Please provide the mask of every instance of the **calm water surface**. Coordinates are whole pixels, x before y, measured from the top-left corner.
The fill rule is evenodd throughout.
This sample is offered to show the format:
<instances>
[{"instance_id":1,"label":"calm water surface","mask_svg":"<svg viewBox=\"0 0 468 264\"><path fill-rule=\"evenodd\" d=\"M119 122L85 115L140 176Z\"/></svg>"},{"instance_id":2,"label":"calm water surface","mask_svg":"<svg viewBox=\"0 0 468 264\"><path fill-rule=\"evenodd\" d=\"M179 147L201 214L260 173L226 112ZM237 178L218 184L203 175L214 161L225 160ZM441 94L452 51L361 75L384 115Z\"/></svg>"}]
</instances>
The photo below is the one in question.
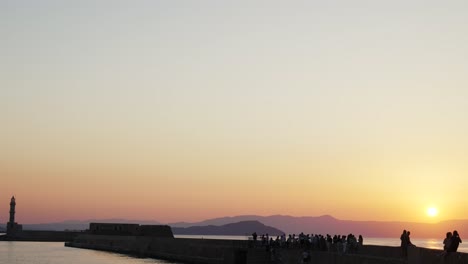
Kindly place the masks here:
<instances>
[{"instance_id":1,"label":"calm water surface","mask_svg":"<svg viewBox=\"0 0 468 264\"><path fill-rule=\"evenodd\" d=\"M99 251L65 247L63 242L10 242L0 241L0 263L5 264L91 264L144 264L153 263L151 264L176 263L167 261L145 258L147 259L131 257L124 255Z\"/></svg>"}]
</instances>

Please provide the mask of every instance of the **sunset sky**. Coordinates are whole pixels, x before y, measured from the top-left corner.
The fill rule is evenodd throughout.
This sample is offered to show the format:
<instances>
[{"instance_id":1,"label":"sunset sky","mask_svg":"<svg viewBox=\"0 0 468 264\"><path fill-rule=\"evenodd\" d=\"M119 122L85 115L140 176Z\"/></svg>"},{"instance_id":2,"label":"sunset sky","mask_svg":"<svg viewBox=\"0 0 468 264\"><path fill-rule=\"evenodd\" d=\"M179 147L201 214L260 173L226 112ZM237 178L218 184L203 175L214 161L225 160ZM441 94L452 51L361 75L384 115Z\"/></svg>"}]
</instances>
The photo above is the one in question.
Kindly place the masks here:
<instances>
[{"instance_id":1,"label":"sunset sky","mask_svg":"<svg viewBox=\"0 0 468 264\"><path fill-rule=\"evenodd\" d=\"M359 220L432 222L450 219L468 219L468 1L96 1L0 0L0 223L7 222L10 196L17 196L17 222L36 223L75 219L124 218L166 222L203 220L209 218L244 214L310 216L328 214L340 219ZM428 207L438 208L438 215L430 217L425 213Z\"/></svg>"}]
</instances>

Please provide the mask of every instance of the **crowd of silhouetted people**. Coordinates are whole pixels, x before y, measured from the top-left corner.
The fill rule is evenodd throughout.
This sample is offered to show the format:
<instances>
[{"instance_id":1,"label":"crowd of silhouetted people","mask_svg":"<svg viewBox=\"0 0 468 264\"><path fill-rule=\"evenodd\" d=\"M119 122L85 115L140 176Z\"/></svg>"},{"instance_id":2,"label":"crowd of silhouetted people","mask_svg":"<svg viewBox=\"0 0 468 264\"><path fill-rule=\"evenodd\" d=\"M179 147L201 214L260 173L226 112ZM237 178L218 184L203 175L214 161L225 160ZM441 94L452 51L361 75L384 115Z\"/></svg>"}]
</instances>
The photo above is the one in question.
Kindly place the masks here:
<instances>
[{"instance_id":1,"label":"crowd of silhouetted people","mask_svg":"<svg viewBox=\"0 0 468 264\"><path fill-rule=\"evenodd\" d=\"M271 237L267 234L263 234L259 237L255 232L252 235L254 246L262 246L266 248L266 250L270 250L270 248L302 248L315 251L324 251L345 253L352 252L356 252L363 243L363 238L360 234L357 239L353 234L343 235L336 235L332 236L328 234L324 236L320 234L307 234L301 233L298 235L294 234L286 236L284 233L282 236Z\"/></svg>"},{"instance_id":2,"label":"crowd of silhouetted people","mask_svg":"<svg viewBox=\"0 0 468 264\"><path fill-rule=\"evenodd\" d=\"M267 234L263 234L259 237L255 231L252 235L253 247L264 247L267 251L275 253L274 252L276 248L295 248L304 249L303 256L303 260L310 258L309 251L317 251L345 253L354 253L359 251L359 249L363 244L363 238L360 234L357 239L353 234L343 235L335 235L307 234L301 233L297 235L295 234L291 234L287 236L284 234L280 236L271 237ZM461 239L457 231L455 231L446 233L446 237L443 242L443 252L439 255L444 256L452 252L457 252L460 243L462 243ZM408 255L408 248L416 246L410 240L411 231L404 230L400 237L401 243L402 255L405 259Z\"/></svg>"}]
</instances>

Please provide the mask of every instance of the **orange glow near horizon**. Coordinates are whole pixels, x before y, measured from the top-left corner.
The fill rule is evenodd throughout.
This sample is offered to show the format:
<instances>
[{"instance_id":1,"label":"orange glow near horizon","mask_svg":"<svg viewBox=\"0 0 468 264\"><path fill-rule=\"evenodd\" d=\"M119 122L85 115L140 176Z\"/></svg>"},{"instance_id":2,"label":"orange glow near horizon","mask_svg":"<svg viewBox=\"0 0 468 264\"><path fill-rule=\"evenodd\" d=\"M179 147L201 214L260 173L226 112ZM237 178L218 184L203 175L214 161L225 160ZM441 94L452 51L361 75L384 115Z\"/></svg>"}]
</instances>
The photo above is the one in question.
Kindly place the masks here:
<instances>
[{"instance_id":1,"label":"orange glow near horizon","mask_svg":"<svg viewBox=\"0 0 468 264\"><path fill-rule=\"evenodd\" d=\"M460 209L461 204L454 203L450 196L444 197L444 193L436 194L442 182L418 183L424 190L423 194L415 190L407 191L399 187L399 182L390 176L393 172L383 168L380 173L388 172L387 180L368 178L365 183L355 184L355 175L364 175L365 171L342 164L348 173L346 177L338 177L333 169L317 166L302 168L309 171L303 175L284 177L292 167L297 174L301 170L298 163L287 164L283 163L271 168L230 166L227 171L222 169L222 164L202 168L200 163L171 170L162 170L168 177L155 177L156 173L144 173L142 169L128 170L120 163L121 168L106 171L102 168L90 168L73 172L64 167L44 170L34 167L18 170L10 169L7 174L11 176L3 182L6 186L10 186L17 198L17 220L23 223L36 223L76 219L80 220L120 218L135 220L154 220L162 222L197 221L218 217L250 214L261 215L270 215L279 214L297 216L316 216L328 214L340 219L349 220L399 221L430 222L452 219L461 219L466 217ZM440 208L444 208L444 215L428 218L414 208L426 208L428 199L437 199ZM7 219L10 195L3 191L0 206L0 219ZM181 176L193 170L195 176L188 178ZM378 170L367 168L371 176ZM428 190L433 190L432 195L426 195ZM410 181L406 181L409 186L415 186ZM104 177L107 173L113 177ZM308 174L317 176L308 178ZM69 175L65 180L62 175ZM222 173L225 177L217 177ZM29 178L33 173L35 178Z\"/></svg>"}]
</instances>

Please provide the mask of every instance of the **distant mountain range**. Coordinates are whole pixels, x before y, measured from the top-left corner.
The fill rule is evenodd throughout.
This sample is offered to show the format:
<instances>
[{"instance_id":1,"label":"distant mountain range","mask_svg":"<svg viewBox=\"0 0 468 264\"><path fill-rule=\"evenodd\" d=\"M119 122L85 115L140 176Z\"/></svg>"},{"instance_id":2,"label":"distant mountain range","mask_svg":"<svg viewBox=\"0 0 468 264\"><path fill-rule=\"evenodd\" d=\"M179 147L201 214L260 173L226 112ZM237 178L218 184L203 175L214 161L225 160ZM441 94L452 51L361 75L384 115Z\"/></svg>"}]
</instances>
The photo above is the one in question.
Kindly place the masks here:
<instances>
[{"instance_id":1,"label":"distant mountain range","mask_svg":"<svg viewBox=\"0 0 468 264\"><path fill-rule=\"evenodd\" d=\"M259 234L268 234L272 236L277 236L283 234L284 232L280 230L263 224L258 221L243 221L235 223L231 223L224 225L219 226L213 225L202 226L180 227L172 227L173 234L188 235L246 235L250 235L255 232Z\"/></svg>"},{"instance_id":2,"label":"distant mountain range","mask_svg":"<svg viewBox=\"0 0 468 264\"><path fill-rule=\"evenodd\" d=\"M298 234L302 232L314 234L341 234L343 235L351 233L358 235L360 234L366 237L394 237L398 238L404 229L410 230L413 238L444 238L447 231L457 230L461 235L461 237L468 236L468 220L452 220L435 223L399 222L379 221L360 221L340 220L328 215L313 217L297 217L281 215L266 216L248 215L239 216L216 218L194 223L179 222L169 224L170 226L175 227L202 226L209 225L222 225L242 221L253 220L258 221L268 226L271 226L282 230L288 234Z\"/></svg>"},{"instance_id":3,"label":"distant mountain range","mask_svg":"<svg viewBox=\"0 0 468 264\"><path fill-rule=\"evenodd\" d=\"M283 231L287 234L298 234L302 232L312 234L339 234L343 235L351 233L357 235L361 234L365 237L392 237L399 238L403 229L410 230L413 238L444 238L446 232L456 230L460 233L462 238L468 236L468 220L452 220L435 223L400 222L378 221L360 221L340 220L328 215L313 217L297 217L281 215L264 216L250 215L241 215L243 216L226 217L210 219L204 221L191 223L183 222L171 223L167 224L177 231L175 234L201 234L208 235L213 233L228 235L236 233L242 235L251 234L251 228L246 225L244 230L236 226L227 226L233 229L228 230L225 225L248 221L257 221L268 227ZM84 230L88 228L90 222L134 223L145 224L161 224L160 222L154 221L131 220L123 219L101 219L99 220L73 221L66 221L57 223L37 224L29 224L23 225L23 229L28 230ZM258 226L256 230L257 234L267 233L261 231L262 226ZM273 231L267 232L273 236ZM211 228L203 229L208 226Z\"/></svg>"}]
</instances>

